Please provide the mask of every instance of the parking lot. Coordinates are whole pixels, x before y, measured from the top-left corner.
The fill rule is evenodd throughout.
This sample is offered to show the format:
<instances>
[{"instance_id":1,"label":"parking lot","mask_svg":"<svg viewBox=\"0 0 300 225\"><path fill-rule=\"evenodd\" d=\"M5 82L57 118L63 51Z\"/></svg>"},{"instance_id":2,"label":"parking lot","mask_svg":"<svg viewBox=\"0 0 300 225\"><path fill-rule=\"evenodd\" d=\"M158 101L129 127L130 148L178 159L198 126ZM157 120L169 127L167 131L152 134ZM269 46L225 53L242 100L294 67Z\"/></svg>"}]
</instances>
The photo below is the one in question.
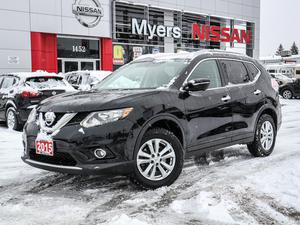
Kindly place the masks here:
<instances>
[{"instance_id":1,"label":"parking lot","mask_svg":"<svg viewBox=\"0 0 300 225\"><path fill-rule=\"evenodd\" d=\"M0 224L8 225L13 224L40 224L135 224L300 224L300 176L299 172L300 168L300 100L281 100L283 115L283 123L278 135L277 144L274 152L269 158L253 158L248 152L245 146L236 146L221 150L206 157L188 160L180 177L172 186L162 188L152 191L143 191L132 185L126 177L105 177L91 176L87 177L67 175L38 170L23 163L20 158L23 150L21 140L22 133L8 130L4 125L0 125Z\"/></svg>"}]
</instances>

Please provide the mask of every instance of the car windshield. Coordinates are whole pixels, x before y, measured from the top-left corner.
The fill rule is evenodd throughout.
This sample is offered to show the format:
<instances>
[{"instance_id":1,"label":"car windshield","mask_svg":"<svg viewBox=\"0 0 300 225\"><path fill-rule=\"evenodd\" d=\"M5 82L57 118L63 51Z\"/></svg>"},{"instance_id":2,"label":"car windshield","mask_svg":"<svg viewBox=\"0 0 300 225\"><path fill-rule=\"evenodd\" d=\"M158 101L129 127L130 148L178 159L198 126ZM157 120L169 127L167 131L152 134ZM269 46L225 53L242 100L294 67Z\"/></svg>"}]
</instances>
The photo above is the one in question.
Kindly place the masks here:
<instances>
[{"instance_id":1,"label":"car windshield","mask_svg":"<svg viewBox=\"0 0 300 225\"><path fill-rule=\"evenodd\" d=\"M61 77L33 77L26 79L26 80L25 84L33 88L38 89L47 89L60 88L62 89L66 88L66 84Z\"/></svg>"},{"instance_id":2,"label":"car windshield","mask_svg":"<svg viewBox=\"0 0 300 225\"><path fill-rule=\"evenodd\" d=\"M93 89L99 90L116 89L153 89L162 87L167 87L173 83L183 69L187 66L189 61L184 59L169 59L167 60L159 60L149 61L135 62L122 67L114 72L100 83L96 85Z\"/></svg>"}]
</instances>

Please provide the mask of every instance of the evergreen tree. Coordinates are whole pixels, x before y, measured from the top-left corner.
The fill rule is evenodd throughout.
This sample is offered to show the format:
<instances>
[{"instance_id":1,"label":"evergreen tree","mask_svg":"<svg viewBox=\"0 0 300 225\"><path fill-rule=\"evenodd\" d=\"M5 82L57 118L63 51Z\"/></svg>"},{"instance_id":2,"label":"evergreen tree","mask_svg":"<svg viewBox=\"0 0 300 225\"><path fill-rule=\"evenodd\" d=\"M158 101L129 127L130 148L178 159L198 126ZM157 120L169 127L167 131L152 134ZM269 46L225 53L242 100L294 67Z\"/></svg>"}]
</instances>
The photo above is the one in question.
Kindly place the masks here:
<instances>
[{"instance_id":1,"label":"evergreen tree","mask_svg":"<svg viewBox=\"0 0 300 225\"><path fill-rule=\"evenodd\" d=\"M282 52L284 49L282 44L280 44L276 52L277 53L275 54L280 56Z\"/></svg>"},{"instance_id":2,"label":"evergreen tree","mask_svg":"<svg viewBox=\"0 0 300 225\"><path fill-rule=\"evenodd\" d=\"M294 42L291 48L291 51L292 55L298 55L299 53L298 47L297 46L295 42Z\"/></svg>"}]
</instances>

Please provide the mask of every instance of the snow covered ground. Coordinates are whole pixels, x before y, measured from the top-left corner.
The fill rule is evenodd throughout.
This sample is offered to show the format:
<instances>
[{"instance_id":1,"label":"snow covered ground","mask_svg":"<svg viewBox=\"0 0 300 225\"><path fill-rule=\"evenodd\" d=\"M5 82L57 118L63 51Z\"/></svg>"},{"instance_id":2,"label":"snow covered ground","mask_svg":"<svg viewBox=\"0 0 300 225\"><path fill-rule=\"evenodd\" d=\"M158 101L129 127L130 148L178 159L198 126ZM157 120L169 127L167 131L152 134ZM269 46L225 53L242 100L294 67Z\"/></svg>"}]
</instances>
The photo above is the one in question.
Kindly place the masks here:
<instances>
[{"instance_id":1,"label":"snow covered ground","mask_svg":"<svg viewBox=\"0 0 300 225\"><path fill-rule=\"evenodd\" d=\"M4 126L0 126L0 225L37 225L58 224L71 225L84 224L135 225L158 224L203 224L207 225L214 224L300 224L300 100L282 100L283 124L278 136L275 152L269 158L255 158L251 157L245 146L235 146L221 150L205 158L200 158L186 162L183 172L177 181L171 186L152 191L142 191L133 186L125 177L85 177L65 175L44 171L29 167L20 160L22 152L21 133L7 130Z\"/></svg>"}]
</instances>

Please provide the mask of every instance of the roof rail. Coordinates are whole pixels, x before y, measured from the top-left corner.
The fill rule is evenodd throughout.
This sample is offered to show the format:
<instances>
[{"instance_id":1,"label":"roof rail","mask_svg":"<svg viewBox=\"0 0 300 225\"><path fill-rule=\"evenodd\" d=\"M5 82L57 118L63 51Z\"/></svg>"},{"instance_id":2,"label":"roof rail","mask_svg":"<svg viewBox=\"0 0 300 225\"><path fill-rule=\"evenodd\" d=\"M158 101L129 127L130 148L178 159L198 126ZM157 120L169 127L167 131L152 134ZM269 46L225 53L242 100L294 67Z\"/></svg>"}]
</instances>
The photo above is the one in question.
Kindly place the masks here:
<instances>
[{"instance_id":1,"label":"roof rail","mask_svg":"<svg viewBox=\"0 0 300 225\"><path fill-rule=\"evenodd\" d=\"M197 51L191 52L182 51L177 53L161 53L151 54L147 54L140 56L136 59L133 61L139 61L149 59L147 58L154 59L165 58L170 57L174 58L177 57L184 58L188 58L192 59L202 54L206 54L205 53L209 54L218 53L229 54L242 57L242 56L247 57L245 54L234 52L224 50L214 49L202 49Z\"/></svg>"},{"instance_id":2,"label":"roof rail","mask_svg":"<svg viewBox=\"0 0 300 225\"><path fill-rule=\"evenodd\" d=\"M246 54L230 51L218 49L202 49L198 51L195 52L204 53L202 52L217 53L224 53L229 54L240 55L242 56Z\"/></svg>"}]
</instances>

